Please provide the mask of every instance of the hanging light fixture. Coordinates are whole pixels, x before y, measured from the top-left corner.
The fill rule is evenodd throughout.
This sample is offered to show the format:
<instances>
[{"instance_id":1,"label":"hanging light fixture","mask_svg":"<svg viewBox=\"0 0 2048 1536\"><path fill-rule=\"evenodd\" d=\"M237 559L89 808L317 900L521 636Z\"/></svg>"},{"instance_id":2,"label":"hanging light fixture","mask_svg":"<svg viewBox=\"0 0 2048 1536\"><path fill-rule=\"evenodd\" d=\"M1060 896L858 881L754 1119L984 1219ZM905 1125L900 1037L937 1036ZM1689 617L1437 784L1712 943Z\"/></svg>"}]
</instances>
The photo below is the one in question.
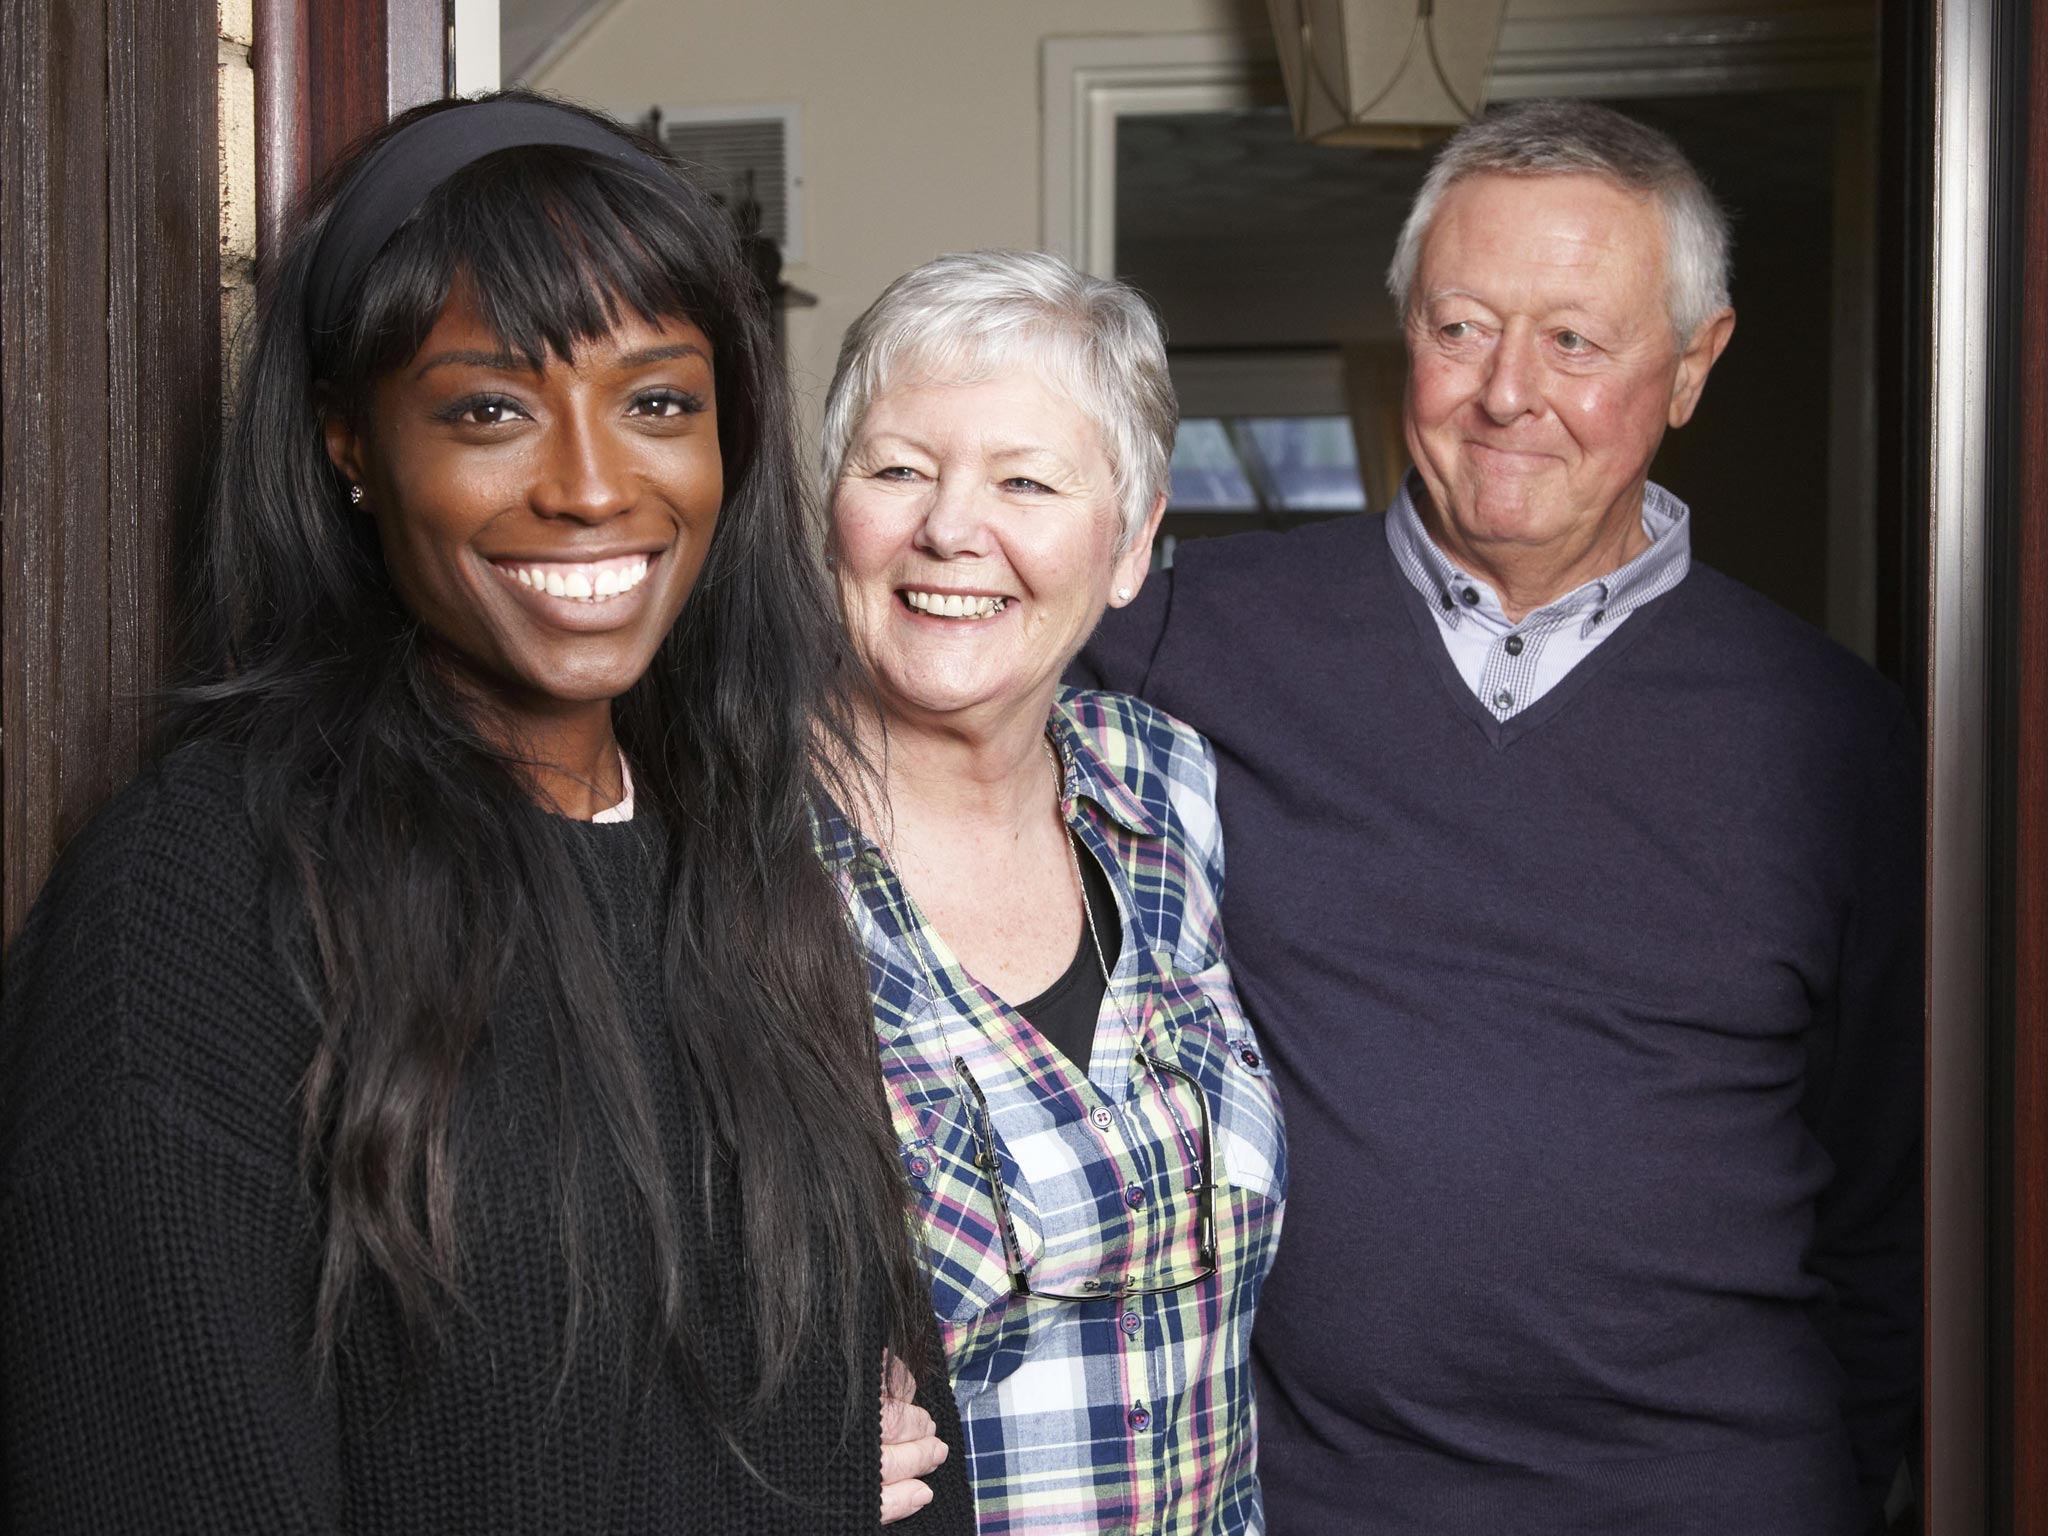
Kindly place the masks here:
<instances>
[{"instance_id":1,"label":"hanging light fixture","mask_svg":"<svg viewBox=\"0 0 2048 1536\"><path fill-rule=\"evenodd\" d=\"M1394 147L1417 147L1480 115L1507 0L1267 0L1297 137L1320 143Z\"/></svg>"}]
</instances>

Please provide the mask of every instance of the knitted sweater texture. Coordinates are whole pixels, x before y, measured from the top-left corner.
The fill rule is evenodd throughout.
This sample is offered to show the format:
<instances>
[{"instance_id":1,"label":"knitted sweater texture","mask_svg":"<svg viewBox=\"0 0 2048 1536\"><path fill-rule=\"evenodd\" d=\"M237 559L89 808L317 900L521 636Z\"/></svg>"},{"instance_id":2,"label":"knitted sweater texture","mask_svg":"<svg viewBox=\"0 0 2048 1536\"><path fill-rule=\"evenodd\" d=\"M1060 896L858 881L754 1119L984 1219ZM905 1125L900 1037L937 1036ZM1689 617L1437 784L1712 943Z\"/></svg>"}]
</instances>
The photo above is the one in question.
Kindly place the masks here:
<instances>
[{"instance_id":1,"label":"knitted sweater texture","mask_svg":"<svg viewBox=\"0 0 2048 1536\"><path fill-rule=\"evenodd\" d=\"M846 1412L847 1386L836 1352L816 1358L760 1423L739 1433L750 1475L672 1365L622 1369L645 1312L635 1222L619 1180L590 1180L589 1240L612 1305L595 1307L565 1372L563 1352L569 1285L556 1199L544 987L511 985L490 1020L459 1114L464 1309L424 1360L409 1352L395 1309L376 1285L360 1291L330 1376L320 1380L309 1355L322 1219L297 1167L299 1090L319 1029L276 954L240 772L225 752L202 748L177 752L128 788L69 848L9 957L0 1038L0 1528L41 1532L854 1532L878 1527L878 1415ZM685 1178L699 1145L660 1002L653 899L659 856L645 819L613 827L562 821L645 1056L663 1157ZM732 1209L678 1198L682 1241L697 1258L710 1381L739 1395L749 1379L751 1336L711 1294L743 1283ZM935 1503L893 1531L971 1531L957 1420L943 1379L919 1396L957 1452L934 1479Z\"/></svg>"},{"instance_id":2,"label":"knitted sweater texture","mask_svg":"<svg viewBox=\"0 0 2048 1536\"><path fill-rule=\"evenodd\" d=\"M1261 1471L1271 1529L1286 1536L1850 1536L1870 1521L1908 1444L1919 1384L1920 814L1916 732L1896 691L1817 632L1706 566L1635 613L1540 701L1503 724L1473 698L1374 516L1184 545L1173 570L1103 625L1077 680L1137 693L1211 737L1229 870L1223 913L1232 970L1282 1090L1293 1179L1286 1231L1255 1329Z\"/></svg>"}]
</instances>

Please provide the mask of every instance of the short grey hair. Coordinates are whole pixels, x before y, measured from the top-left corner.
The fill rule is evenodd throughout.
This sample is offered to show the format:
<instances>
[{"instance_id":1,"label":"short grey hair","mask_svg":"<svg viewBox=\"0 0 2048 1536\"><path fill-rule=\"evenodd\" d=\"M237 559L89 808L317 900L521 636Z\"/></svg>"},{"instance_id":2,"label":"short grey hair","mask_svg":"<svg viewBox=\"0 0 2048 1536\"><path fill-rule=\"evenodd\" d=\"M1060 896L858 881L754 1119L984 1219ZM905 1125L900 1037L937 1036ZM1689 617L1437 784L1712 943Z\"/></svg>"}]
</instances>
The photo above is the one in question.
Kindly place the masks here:
<instances>
[{"instance_id":1,"label":"short grey hair","mask_svg":"<svg viewBox=\"0 0 2048 1536\"><path fill-rule=\"evenodd\" d=\"M1666 135L1610 109L1583 101L1539 100L1511 105L1457 131L1440 151L1422 185L1401 232L1387 276L1388 289L1402 320L1407 319L1422 245L1444 194L1460 180L1480 174L1527 176L1586 174L1597 175L1636 195L1656 197L1664 217L1669 311L1681 347L1690 342L1702 325L1729 306L1730 221L1683 152Z\"/></svg>"},{"instance_id":2,"label":"short grey hair","mask_svg":"<svg viewBox=\"0 0 2048 1536\"><path fill-rule=\"evenodd\" d=\"M1061 387L1096 428L1111 468L1120 522L1119 552L1136 540L1158 496L1166 492L1178 413L1160 324L1145 298L1123 283L1086 275L1052 254L1011 250L988 250L937 257L896 279L851 327L843 340L822 421L822 467L828 501L860 423L877 398L905 379L974 382L1015 366L1036 366Z\"/></svg>"}]
</instances>

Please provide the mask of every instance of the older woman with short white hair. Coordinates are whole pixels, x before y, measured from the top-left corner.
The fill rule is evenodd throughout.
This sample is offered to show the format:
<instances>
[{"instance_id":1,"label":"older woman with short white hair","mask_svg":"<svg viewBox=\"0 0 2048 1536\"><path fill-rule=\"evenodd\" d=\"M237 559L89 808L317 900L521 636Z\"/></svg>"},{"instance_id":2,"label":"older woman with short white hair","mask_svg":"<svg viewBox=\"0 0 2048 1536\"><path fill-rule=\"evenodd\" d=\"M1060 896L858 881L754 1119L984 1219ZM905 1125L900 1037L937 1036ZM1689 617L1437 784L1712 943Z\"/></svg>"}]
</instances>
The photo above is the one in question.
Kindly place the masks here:
<instances>
[{"instance_id":1,"label":"older woman with short white hair","mask_svg":"<svg viewBox=\"0 0 2048 1536\"><path fill-rule=\"evenodd\" d=\"M1061 688L1061 674L1109 605L1128 603L1144 580L1166 495L1176 409L1157 321L1137 294L1041 254L986 252L937 259L895 282L847 334L825 415L832 554L847 622L874 683L866 743L881 772L879 801L825 825L821 850L838 871L869 961L880 1052L907 1176L921 1205L933 1289L963 1423L982 1533L1133 1529L1153 1533L1262 1531L1248 1353L1254 1306L1279 1235L1287 1174L1279 1109L1263 1054L1232 989L1217 916L1223 873L1212 751L1197 733L1131 697Z\"/></svg>"}]
</instances>

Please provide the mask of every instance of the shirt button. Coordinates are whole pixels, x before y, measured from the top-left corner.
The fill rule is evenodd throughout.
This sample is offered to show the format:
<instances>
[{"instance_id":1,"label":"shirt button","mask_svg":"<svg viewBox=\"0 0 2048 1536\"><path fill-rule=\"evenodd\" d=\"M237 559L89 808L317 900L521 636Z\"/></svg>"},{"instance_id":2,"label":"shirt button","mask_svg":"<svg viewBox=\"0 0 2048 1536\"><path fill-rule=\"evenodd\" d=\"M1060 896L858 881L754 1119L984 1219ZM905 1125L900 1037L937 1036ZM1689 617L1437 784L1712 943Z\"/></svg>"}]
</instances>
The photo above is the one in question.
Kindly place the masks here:
<instances>
[{"instance_id":1,"label":"shirt button","mask_svg":"<svg viewBox=\"0 0 2048 1536\"><path fill-rule=\"evenodd\" d=\"M1514 706L1514 696L1509 690L1501 689L1494 697L1493 701L1497 709L1505 712Z\"/></svg>"},{"instance_id":2,"label":"shirt button","mask_svg":"<svg viewBox=\"0 0 2048 1536\"><path fill-rule=\"evenodd\" d=\"M911 1163L911 1170L914 1176L921 1178L925 1177L929 1172L929 1164L924 1158L916 1158Z\"/></svg>"},{"instance_id":3,"label":"shirt button","mask_svg":"<svg viewBox=\"0 0 2048 1536\"><path fill-rule=\"evenodd\" d=\"M1262 1058L1260 1053L1254 1046L1247 1045L1240 1048L1239 1055L1240 1059L1247 1068L1257 1070L1262 1064Z\"/></svg>"},{"instance_id":4,"label":"shirt button","mask_svg":"<svg viewBox=\"0 0 2048 1536\"><path fill-rule=\"evenodd\" d=\"M1143 1431L1148 1427L1151 1421L1151 1417L1147 1409L1142 1406L1138 1406L1131 1409L1127 1414L1127 1422L1130 1428L1136 1431Z\"/></svg>"},{"instance_id":5,"label":"shirt button","mask_svg":"<svg viewBox=\"0 0 2048 1536\"><path fill-rule=\"evenodd\" d=\"M1476 588L1467 586L1460 595L1463 602L1468 606L1476 606L1480 599Z\"/></svg>"},{"instance_id":6,"label":"shirt button","mask_svg":"<svg viewBox=\"0 0 2048 1536\"><path fill-rule=\"evenodd\" d=\"M1105 1107L1098 1106L1091 1111L1090 1118L1093 1124L1099 1129L1108 1129L1112 1122L1112 1116L1109 1110Z\"/></svg>"},{"instance_id":7,"label":"shirt button","mask_svg":"<svg viewBox=\"0 0 2048 1536\"><path fill-rule=\"evenodd\" d=\"M1145 1191L1139 1186L1134 1184L1127 1187L1125 1191L1125 1199L1128 1206L1134 1210L1143 1206L1145 1199Z\"/></svg>"},{"instance_id":8,"label":"shirt button","mask_svg":"<svg viewBox=\"0 0 2048 1536\"><path fill-rule=\"evenodd\" d=\"M1599 609L1594 612L1591 618L1591 622L1596 626L1604 623L1605 613L1605 609Z\"/></svg>"},{"instance_id":9,"label":"shirt button","mask_svg":"<svg viewBox=\"0 0 2048 1536\"><path fill-rule=\"evenodd\" d=\"M1135 1311L1127 1311L1121 1317L1119 1321L1122 1330L1126 1336L1135 1337L1141 1326L1141 1319Z\"/></svg>"},{"instance_id":10,"label":"shirt button","mask_svg":"<svg viewBox=\"0 0 2048 1536\"><path fill-rule=\"evenodd\" d=\"M1521 635L1511 635L1504 641L1504 648L1509 656L1518 656L1522 654L1524 649L1524 641Z\"/></svg>"},{"instance_id":11,"label":"shirt button","mask_svg":"<svg viewBox=\"0 0 2048 1536\"><path fill-rule=\"evenodd\" d=\"M1446 612L1454 611L1455 601L1453 595L1447 590L1441 597L1441 607Z\"/></svg>"}]
</instances>

